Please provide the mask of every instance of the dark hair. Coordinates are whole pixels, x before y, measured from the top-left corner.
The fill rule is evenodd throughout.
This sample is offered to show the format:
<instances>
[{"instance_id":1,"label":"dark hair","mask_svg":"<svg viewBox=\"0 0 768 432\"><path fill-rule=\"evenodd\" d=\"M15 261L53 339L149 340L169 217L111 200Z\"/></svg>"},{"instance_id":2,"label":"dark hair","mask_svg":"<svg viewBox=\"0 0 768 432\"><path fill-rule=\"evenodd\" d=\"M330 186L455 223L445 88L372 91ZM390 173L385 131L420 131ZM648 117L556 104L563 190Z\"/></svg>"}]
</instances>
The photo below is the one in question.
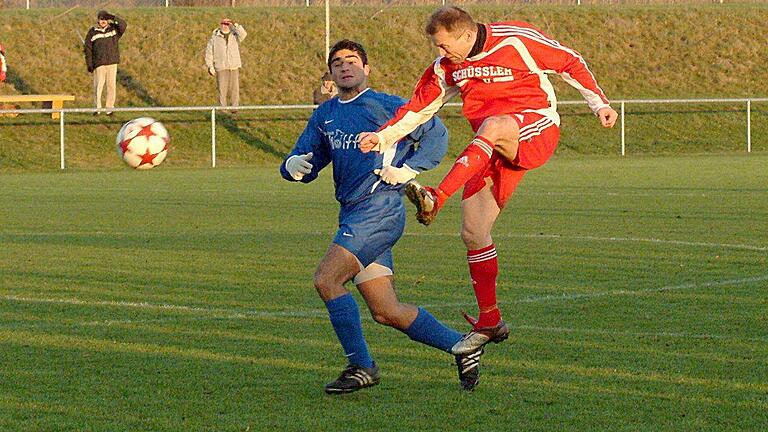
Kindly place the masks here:
<instances>
[{"instance_id":1,"label":"dark hair","mask_svg":"<svg viewBox=\"0 0 768 432\"><path fill-rule=\"evenodd\" d=\"M425 27L425 33L428 35L435 35L440 29L444 29L447 33L452 33L457 30L470 30L475 29L477 25L470 15L464 10L454 6L443 7L434 12L431 16Z\"/></svg>"},{"instance_id":2,"label":"dark hair","mask_svg":"<svg viewBox=\"0 0 768 432\"><path fill-rule=\"evenodd\" d=\"M336 52L343 50L349 50L357 53L360 57L364 66L368 64L368 60L366 52L363 46L356 42L347 39L343 39L334 44L332 48L330 49L327 61L328 68L330 69L332 60Z\"/></svg>"}]
</instances>

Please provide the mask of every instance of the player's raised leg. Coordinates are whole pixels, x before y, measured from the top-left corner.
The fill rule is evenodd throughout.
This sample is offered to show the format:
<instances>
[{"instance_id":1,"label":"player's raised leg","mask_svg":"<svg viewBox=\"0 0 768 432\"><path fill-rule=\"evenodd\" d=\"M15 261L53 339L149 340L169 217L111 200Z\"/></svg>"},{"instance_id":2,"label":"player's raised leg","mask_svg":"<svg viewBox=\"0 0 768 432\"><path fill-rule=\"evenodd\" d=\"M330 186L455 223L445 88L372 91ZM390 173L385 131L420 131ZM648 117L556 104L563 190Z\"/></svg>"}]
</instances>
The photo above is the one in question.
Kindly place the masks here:
<instances>
[{"instance_id":1,"label":"player's raised leg","mask_svg":"<svg viewBox=\"0 0 768 432\"><path fill-rule=\"evenodd\" d=\"M314 276L314 284L318 293L326 305L331 323L339 341L343 348L348 364L337 379L325 386L326 393L332 394L353 392L379 383L379 371L370 354L363 333L360 315L358 306L353 295L342 285L360 271L360 263L354 255L342 247L336 244L332 244L319 264Z\"/></svg>"},{"instance_id":2,"label":"player's raised leg","mask_svg":"<svg viewBox=\"0 0 768 432\"><path fill-rule=\"evenodd\" d=\"M486 118L479 127L476 136L459 156L449 172L436 189L413 182L406 187L406 194L411 202L417 207L417 220L427 226L433 222L439 210L447 199L454 194L471 179L485 171L488 167L494 152L510 160L514 159L518 148L519 123L512 115L500 115Z\"/></svg>"}]
</instances>

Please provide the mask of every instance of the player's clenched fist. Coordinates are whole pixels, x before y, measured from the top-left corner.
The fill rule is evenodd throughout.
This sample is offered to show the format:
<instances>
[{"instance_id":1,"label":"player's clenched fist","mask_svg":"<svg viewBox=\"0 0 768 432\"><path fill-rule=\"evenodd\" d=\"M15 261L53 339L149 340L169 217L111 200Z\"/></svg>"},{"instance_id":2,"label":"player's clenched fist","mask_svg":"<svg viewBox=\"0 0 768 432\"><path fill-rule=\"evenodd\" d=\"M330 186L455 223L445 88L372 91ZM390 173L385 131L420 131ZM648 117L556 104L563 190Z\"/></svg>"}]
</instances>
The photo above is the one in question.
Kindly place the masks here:
<instances>
[{"instance_id":1,"label":"player's clenched fist","mask_svg":"<svg viewBox=\"0 0 768 432\"><path fill-rule=\"evenodd\" d=\"M285 163L286 169L293 179L298 181L302 179L305 175L310 173L313 167L313 165L308 161L312 159L313 153L312 152L302 155L296 155L289 157Z\"/></svg>"},{"instance_id":2,"label":"player's clenched fist","mask_svg":"<svg viewBox=\"0 0 768 432\"><path fill-rule=\"evenodd\" d=\"M597 111L597 115L603 127L608 128L612 128L614 125L618 117L618 113L610 107L604 107Z\"/></svg>"},{"instance_id":3,"label":"player's clenched fist","mask_svg":"<svg viewBox=\"0 0 768 432\"><path fill-rule=\"evenodd\" d=\"M367 153L373 150L378 152L379 150L380 137L374 132L361 132L357 138L360 150L364 153Z\"/></svg>"}]
</instances>

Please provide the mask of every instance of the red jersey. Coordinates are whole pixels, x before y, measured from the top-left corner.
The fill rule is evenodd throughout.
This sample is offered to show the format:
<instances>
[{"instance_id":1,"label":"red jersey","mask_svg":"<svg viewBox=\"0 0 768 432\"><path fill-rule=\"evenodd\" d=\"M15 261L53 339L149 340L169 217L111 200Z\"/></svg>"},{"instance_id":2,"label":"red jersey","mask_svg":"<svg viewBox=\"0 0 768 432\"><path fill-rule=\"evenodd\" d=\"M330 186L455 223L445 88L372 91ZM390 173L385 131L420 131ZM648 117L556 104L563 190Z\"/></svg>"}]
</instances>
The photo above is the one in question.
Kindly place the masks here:
<instances>
[{"instance_id":1,"label":"red jersey","mask_svg":"<svg viewBox=\"0 0 768 432\"><path fill-rule=\"evenodd\" d=\"M580 92L595 113L602 108L608 106L609 102L579 53L560 44L526 22L502 22L479 25L486 31L478 31L478 38L485 32L485 40L479 52L472 55L459 64L455 64L440 56L425 72L417 84L412 98L377 132L385 143L395 142L429 119L452 97L460 93L463 101L463 113L475 132L486 118L495 115L537 112L551 119L559 126L559 116L556 110L556 96L547 75L557 73Z\"/></svg>"}]
</instances>

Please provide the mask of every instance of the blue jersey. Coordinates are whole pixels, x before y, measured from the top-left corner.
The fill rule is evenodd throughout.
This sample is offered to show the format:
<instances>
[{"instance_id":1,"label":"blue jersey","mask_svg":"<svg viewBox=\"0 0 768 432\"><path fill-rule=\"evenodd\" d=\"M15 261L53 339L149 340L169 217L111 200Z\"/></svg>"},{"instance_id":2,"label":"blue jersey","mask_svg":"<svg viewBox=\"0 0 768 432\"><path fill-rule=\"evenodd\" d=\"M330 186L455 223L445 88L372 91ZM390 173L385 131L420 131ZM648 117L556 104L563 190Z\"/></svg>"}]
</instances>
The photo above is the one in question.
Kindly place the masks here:
<instances>
[{"instance_id":1,"label":"blue jersey","mask_svg":"<svg viewBox=\"0 0 768 432\"><path fill-rule=\"evenodd\" d=\"M362 132L376 130L395 114L396 110L406 102L402 98L375 91L369 88L350 100L344 101L334 98L320 105L313 114L290 154L285 158L312 152L314 157L309 161L313 166L312 170L300 180L306 184L317 178L320 171L332 161L337 200L343 205L357 202L376 192L396 190L401 190L405 184L391 185L383 182L373 171L389 165L399 167L405 164L419 172L433 168L440 162L447 150L448 133L441 121L436 117L421 126L383 153L373 152L363 153L358 149L357 135ZM287 180L295 181L286 170L284 160L280 168L281 175Z\"/></svg>"}]
</instances>

